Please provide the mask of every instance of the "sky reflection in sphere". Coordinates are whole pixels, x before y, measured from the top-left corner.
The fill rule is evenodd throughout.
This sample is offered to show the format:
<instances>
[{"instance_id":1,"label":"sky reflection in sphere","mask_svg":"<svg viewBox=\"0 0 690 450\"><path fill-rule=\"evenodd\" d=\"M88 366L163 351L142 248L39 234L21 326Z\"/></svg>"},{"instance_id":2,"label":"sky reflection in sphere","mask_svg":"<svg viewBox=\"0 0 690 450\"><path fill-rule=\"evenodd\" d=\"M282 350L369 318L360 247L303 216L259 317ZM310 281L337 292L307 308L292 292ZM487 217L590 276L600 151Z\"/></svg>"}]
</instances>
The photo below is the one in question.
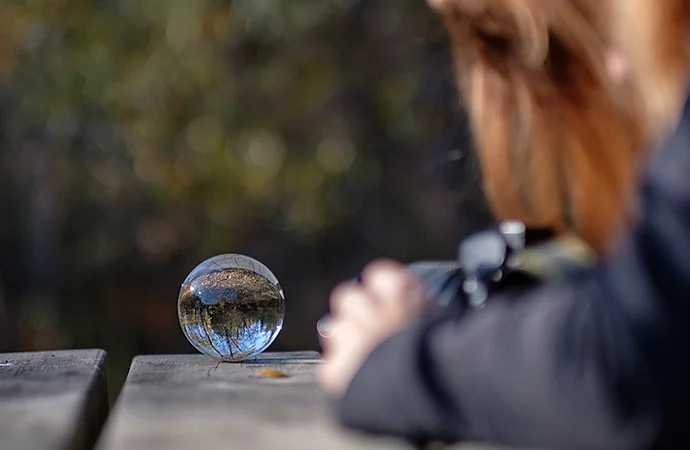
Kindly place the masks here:
<instances>
[{"instance_id":1,"label":"sky reflection in sphere","mask_svg":"<svg viewBox=\"0 0 690 450\"><path fill-rule=\"evenodd\" d=\"M259 262L247 256L235 254L214 256L200 264L191 272L182 285L178 300L178 316L183 332L191 344L202 353L222 361L239 361L256 356L266 350L281 331L284 319L285 305L283 292L277 279L269 269Z\"/></svg>"}]
</instances>

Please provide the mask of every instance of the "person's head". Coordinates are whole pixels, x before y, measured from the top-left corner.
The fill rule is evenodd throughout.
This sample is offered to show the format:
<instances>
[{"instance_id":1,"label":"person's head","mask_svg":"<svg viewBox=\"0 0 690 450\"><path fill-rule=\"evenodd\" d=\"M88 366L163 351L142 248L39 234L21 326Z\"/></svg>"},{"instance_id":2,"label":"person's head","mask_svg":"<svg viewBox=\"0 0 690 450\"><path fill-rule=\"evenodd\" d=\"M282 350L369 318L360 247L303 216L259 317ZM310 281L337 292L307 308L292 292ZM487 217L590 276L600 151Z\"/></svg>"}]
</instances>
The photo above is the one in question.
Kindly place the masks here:
<instances>
[{"instance_id":1,"label":"person's head","mask_svg":"<svg viewBox=\"0 0 690 450\"><path fill-rule=\"evenodd\" d=\"M478 151L486 194L498 219L522 219L529 227L550 228L556 232L577 234L602 253L630 219L638 169L650 141L643 104L627 73L612 44L612 2L633 0L428 0L445 20L451 42L460 94L471 121L475 143ZM653 2L660 0L635 0Z\"/></svg>"}]
</instances>

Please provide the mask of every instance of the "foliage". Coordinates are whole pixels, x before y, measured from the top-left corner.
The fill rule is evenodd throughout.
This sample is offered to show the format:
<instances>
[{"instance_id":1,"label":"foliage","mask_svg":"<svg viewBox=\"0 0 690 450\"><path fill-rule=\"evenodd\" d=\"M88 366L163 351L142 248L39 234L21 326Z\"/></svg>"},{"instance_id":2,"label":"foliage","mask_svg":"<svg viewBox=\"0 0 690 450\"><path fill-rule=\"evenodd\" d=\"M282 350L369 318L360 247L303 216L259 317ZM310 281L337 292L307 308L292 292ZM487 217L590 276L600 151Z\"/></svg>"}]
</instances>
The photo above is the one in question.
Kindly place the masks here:
<instances>
[{"instance_id":1,"label":"foliage","mask_svg":"<svg viewBox=\"0 0 690 450\"><path fill-rule=\"evenodd\" d=\"M422 1L193 0L146 1L132 0L8 0L0 3L0 113L4 132L0 138L0 242L6 250L0 258L0 271L10 298L9 314L17 325L17 347L100 346L125 359L137 352L187 350L175 316L176 290L189 269L210 255L228 252L246 253L263 261L279 276L287 294L288 317L280 346L301 348L314 345L313 322L325 308L329 288L375 256L385 255L402 259L451 257L457 238L486 217L457 219L454 200L446 194L434 171L426 179L420 167L439 155L419 150L439 147L441 160L458 143L434 140L444 131L459 128L441 25ZM472 160L461 146L463 185L474 185ZM476 189L462 193L463 199L479 199Z\"/></svg>"}]
</instances>

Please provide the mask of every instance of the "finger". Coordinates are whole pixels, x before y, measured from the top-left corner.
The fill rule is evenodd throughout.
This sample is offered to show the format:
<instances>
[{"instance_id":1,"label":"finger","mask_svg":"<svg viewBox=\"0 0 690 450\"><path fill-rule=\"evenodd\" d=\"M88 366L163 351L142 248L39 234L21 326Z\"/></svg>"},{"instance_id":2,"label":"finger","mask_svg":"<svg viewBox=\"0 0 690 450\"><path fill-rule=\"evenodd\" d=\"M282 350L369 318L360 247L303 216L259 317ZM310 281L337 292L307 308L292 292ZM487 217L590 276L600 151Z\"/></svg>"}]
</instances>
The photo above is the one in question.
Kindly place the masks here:
<instances>
[{"instance_id":1,"label":"finger","mask_svg":"<svg viewBox=\"0 0 690 450\"><path fill-rule=\"evenodd\" d=\"M335 322L330 315L326 315L317 321L316 328L317 334L317 338L323 355L328 354L331 347L331 338L333 338L337 329Z\"/></svg>"},{"instance_id":2,"label":"finger","mask_svg":"<svg viewBox=\"0 0 690 450\"><path fill-rule=\"evenodd\" d=\"M363 285L352 283L344 283L339 285L332 291L330 299L330 306L331 314L334 318L339 319L352 313L359 314L361 309L372 308L376 308L378 303L375 297L368 292Z\"/></svg>"},{"instance_id":3,"label":"finger","mask_svg":"<svg viewBox=\"0 0 690 450\"><path fill-rule=\"evenodd\" d=\"M331 291L329 301L329 308L331 316L337 316L340 312L347 299L349 291L348 287L352 284L346 282L339 284Z\"/></svg>"},{"instance_id":4,"label":"finger","mask_svg":"<svg viewBox=\"0 0 690 450\"><path fill-rule=\"evenodd\" d=\"M326 316L317 322L317 331L318 339L323 355L330 354L333 349L341 346L351 340L353 336L351 330L353 326L350 322L335 319L331 316ZM362 332L358 329L356 330L358 335Z\"/></svg>"},{"instance_id":5,"label":"finger","mask_svg":"<svg viewBox=\"0 0 690 450\"><path fill-rule=\"evenodd\" d=\"M346 282L339 285L332 291L330 300L331 314L323 317L317 323L317 333L320 345L324 354L335 345L334 341L337 333L342 334L341 329L354 325L357 329L357 333L361 333L375 325L376 315L371 309L375 307L373 298L357 283Z\"/></svg>"},{"instance_id":6,"label":"finger","mask_svg":"<svg viewBox=\"0 0 690 450\"><path fill-rule=\"evenodd\" d=\"M322 387L333 394L343 393L338 391L345 389L365 358L370 352L376 341L367 338L365 333L362 333L350 323L343 323L334 337L328 341L328 346L322 356L324 363L317 368L317 379Z\"/></svg>"},{"instance_id":7,"label":"finger","mask_svg":"<svg viewBox=\"0 0 690 450\"><path fill-rule=\"evenodd\" d=\"M333 336L335 332L334 322L330 315L326 315L321 318L317 321L316 327L317 333L322 339L327 339Z\"/></svg>"},{"instance_id":8,"label":"finger","mask_svg":"<svg viewBox=\"0 0 690 450\"><path fill-rule=\"evenodd\" d=\"M369 333L358 324L351 321L347 321L333 320L332 326L335 331L327 338L320 337L319 341L322 349L322 356L326 359L332 358L335 355L339 354L344 351L347 352L349 347L357 345L358 341L368 335Z\"/></svg>"},{"instance_id":9,"label":"finger","mask_svg":"<svg viewBox=\"0 0 690 450\"><path fill-rule=\"evenodd\" d=\"M350 297L348 302L344 307L342 313L337 317L337 321L333 323L334 331L334 336L346 334L341 330L346 330L352 334L345 340L350 340L358 335L375 333L380 323L382 311L374 296L362 289L358 289L355 295Z\"/></svg>"},{"instance_id":10,"label":"finger","mask_svg":"<svg viewBox=\"0 0 690 450\"><path fill-rule=\"evenodd\" d=\"M366 268L363 274L363 282L366 288L377 298L383 307L399 310L402 308L415 307L426 297L426 293L422 284L413 276L408 273L403 265L392 261L382 260L371 264Z\"/></svg>"}]
</instances>

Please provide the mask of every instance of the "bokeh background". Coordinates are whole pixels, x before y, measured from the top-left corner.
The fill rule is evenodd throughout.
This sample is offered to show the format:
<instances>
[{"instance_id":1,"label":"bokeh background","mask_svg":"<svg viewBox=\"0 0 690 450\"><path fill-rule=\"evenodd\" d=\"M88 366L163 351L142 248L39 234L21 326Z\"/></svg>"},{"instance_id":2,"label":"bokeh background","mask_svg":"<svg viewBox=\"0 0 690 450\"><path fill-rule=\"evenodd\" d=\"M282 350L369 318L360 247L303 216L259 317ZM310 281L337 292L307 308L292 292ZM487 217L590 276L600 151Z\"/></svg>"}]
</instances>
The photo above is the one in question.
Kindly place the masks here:
<instances>
[{"instance_id":1,"label":"bokeh background","mask_svg":"<svg viewBox=\"0 0 690 450\"><path fill-rule=\"evenodd\" d=\"M177 324L176 301L182 279L202 260L221 253L243 253L262 261L277 275L287 295L286 325L271 350L316 349L315 322L326 310L329 290L338 282L354 275L368 262L382 255L404 261L453 258L458 240L491 220L483 199L463 113L456 100L446 40L442 25L422 0L16 0L0 1L0 351L98 347L110 354L111 392L117 391L135 354L193 352Z\"/></svg>"}]
</instances>

